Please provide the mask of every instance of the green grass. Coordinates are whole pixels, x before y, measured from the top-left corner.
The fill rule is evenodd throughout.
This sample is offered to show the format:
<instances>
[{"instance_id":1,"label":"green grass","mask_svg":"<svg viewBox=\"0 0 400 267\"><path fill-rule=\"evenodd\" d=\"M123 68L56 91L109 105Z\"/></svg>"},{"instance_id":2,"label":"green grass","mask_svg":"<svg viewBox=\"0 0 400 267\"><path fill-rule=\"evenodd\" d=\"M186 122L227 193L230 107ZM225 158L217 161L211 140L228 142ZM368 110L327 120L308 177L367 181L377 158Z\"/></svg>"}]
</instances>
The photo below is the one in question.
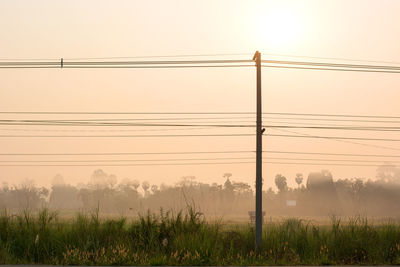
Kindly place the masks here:
<instances>
[{"instance_id":1,"label":"green grass","mask_svg":"<svg viewBox=\"0 0 400 267\"><path fill-rule=\"evenodd\" d=\"M161 212L157 215L148 213L140 216L138 220L129 221L125 218L115 219L100 219L97 213L87 215L81 214L70 220L59 220L55 214L45 209L34 216L27 212L17 216L4 213L0 216L0 264L52 264L75 265L288 265L379 264L400 264L400 224L390 223L375 225L369 224L366 219L357 218L342 224L339 219L333 217L330 225L319 226L297 219L288 219L280 223L264 224L263 249L259 254L254 252L254 228L247 224L226 227L221 223L206 222L201 213L190 208L185 212Z\"/></svg>"}]
</instances>

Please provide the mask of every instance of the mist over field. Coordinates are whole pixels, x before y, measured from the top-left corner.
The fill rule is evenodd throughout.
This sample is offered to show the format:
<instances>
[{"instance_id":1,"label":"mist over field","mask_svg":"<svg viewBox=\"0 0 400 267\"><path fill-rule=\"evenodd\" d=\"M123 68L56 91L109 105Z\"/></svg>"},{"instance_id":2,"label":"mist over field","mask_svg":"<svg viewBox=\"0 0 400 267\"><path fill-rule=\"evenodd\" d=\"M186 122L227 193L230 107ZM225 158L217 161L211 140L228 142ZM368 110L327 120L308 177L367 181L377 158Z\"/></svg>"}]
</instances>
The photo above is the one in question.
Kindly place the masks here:
<instances>
[{"instance_id":1,"label":"mist over field","mask_svg":"<svg viewBox=\"0 0 400 267\"><path fill-rule=\"evenodd\" d=\"M50 188L38 186L33 180L28 180L18 185L3 183L0 192L0 208L12 213L20 213L24 211L36 212L44 208L56 211L62 217L70 217L79 212L89 213L97 211L103 216L136 216L150 211L157 213L161 209L177 212L191 206L202 212L208 219L219 219L238 222L249 222L249 212L254 211L255 196L254 185L243 182L236 178L230 173L223 174L224 183L204 183L197 181L195 176L184 176L174 185L163 184L159 185L133 179L121 178L105 172L101 169L96 169L84 184L71 185L59 174L54 177ZM376 169L376 180L365 180L357 178L336 178L327 170L305 174L298 173L295 177L286 177L280 174L275 175L275 187L263 188L263 207L267 221L275 216L292 216L316 218L322 216L355 216L400 219L399 205L400 201L400 169L393 165L383 165ZM287 186L290 180L296 181L296 186L292 187Z\"/></svg>"}]
</instances>

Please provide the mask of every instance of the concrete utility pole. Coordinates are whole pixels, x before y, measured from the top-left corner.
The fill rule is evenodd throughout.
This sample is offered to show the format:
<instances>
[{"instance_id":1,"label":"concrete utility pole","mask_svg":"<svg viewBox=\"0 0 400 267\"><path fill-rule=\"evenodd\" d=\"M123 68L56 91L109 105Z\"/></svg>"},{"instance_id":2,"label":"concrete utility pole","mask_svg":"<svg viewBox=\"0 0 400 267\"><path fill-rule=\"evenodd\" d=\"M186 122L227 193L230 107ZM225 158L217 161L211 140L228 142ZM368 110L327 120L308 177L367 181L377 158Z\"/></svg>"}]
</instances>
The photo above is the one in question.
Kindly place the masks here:
<instances>
[{"instance_id":1,"label":"concrete utility pole","mask_svg":"<svg viewBox=\"0 0 400 267\"><path fill-rule=\"evenodd\" d=\"M256 213L255 228L255 246L257 252L261 251L262 241L262 222L263 224L262 215L262 136L263 132L262 125L262 101L261 78L261 53L257 51L252 59L256 61L257 76L257 101L256 110L256 205L255 209Z\"/></svg>"}]
</instances>

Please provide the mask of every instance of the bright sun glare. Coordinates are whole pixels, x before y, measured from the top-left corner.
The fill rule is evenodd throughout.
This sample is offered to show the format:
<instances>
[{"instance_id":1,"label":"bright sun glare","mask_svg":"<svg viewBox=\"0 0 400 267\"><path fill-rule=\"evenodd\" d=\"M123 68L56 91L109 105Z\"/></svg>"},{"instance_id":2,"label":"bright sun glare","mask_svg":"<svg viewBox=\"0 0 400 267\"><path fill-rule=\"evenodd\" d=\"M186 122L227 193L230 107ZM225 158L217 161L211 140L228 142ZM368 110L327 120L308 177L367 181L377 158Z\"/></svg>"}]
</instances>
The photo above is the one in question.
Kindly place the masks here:
<instances>
[{"instance_id":1,"label":"bright sun glare","mask_svg":"<svg viewBox=\"0 0 400 267\"><path fill-rule=\"evenodd\" d=\"M285 7L274 7L268 9L260 15L258 24L260 28L258 32L262 34L262 39L261 39L264 44L275 48L292 47L298 43L301 36L301 22L299 18L295 12L289 8Z\"/></svg>"}]
</instances>

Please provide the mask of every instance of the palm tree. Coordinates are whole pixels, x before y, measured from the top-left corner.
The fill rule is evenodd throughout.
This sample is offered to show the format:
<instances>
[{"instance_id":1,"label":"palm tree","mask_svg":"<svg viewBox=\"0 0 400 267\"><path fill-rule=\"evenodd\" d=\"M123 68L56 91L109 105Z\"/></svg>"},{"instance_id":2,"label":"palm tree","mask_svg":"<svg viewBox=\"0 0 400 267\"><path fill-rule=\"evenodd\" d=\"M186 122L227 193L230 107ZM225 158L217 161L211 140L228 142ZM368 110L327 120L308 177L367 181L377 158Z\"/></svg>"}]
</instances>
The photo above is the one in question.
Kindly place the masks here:
<instances>
[{"instance_id":1,"label":"palm tree","mask_svg":"<svg viewBox=\"0 0 400 267\"><path fill-rule=\"evenodd\" d=\"M303 181L303 177L302 173L297 173L295 179L296 183L297 183L299 188Z\"/></svg>"}]
</instances>

